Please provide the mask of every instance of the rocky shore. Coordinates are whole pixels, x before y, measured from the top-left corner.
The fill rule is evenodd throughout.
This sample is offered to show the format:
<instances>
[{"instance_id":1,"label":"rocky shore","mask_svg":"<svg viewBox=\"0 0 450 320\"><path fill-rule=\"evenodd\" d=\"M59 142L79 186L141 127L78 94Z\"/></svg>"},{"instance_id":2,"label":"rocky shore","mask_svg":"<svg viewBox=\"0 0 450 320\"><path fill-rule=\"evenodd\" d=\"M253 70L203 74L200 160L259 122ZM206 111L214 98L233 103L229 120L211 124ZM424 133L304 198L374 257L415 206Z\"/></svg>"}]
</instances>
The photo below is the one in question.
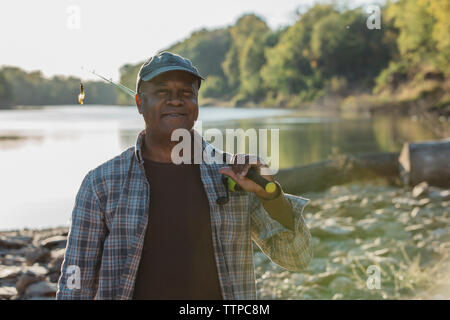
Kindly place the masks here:
<instances>
[{"instance_id":1,"label":"rocky shore","mask_svg":"<svg viewBox=\"0 0 450 320\"><path fill-rule=\"evenodd\" d=\"M450 299L450 191L428 186L425 182L411 188L402 188L383 185L354 183L332 187L324 192L302 194L311 200L304 212L305 219L311 231L313 244L314 257L307 269L302 272L292 272L286 271L273 263L261 252L255 252L255 258L258 296L262 299ZM379 271L379 288L372 283L374 269Z\"/></svg>"},{"instance_id":2,"label":"rocky shore","mask_svg":"<svg viewBox=\"0 0 450 320\"><path fill-rule=\"evenodd\" d=\"M68 232L68 228L55 228L44 230L25 230L4 232L0 232L0 299L54 299L57 288L57 282L59 278L61 265L64 255Z\"/></svg>"},{"instance_id":3,"label":"rocky shore","mask_svg":"<svg viewBox=\"0 0 450 320\"><path fill-rule=\"evenodd\" d=\"M312 200L305 209L304 215L312 234L314 257L307 269L301 272L289 272L273 263L255 246L255 264L258 298L266 299L450 299L450 191L428 186L423 183L413 188L401 188L374 183L370 184L354 183L333 187L323 192L301 194ZM54 299L69 228L55 228L46 230L27 230L0 232L0 299ZM379 283L367 281L374 275L373 270L379 271Z\"/></svg>"}]
</instances>

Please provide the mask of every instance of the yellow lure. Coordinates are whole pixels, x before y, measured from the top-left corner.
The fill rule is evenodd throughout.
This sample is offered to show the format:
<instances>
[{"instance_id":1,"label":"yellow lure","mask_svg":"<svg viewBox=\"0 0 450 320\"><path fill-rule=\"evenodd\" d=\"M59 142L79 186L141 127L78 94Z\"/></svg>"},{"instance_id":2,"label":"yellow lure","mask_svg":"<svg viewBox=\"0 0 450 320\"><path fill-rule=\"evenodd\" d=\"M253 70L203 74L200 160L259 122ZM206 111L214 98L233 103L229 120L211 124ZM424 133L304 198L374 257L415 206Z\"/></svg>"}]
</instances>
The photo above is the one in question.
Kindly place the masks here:
<instances>
[{"instance_id":1,"label":"yellow lure","mask_svg":"<svg viewBox=\"0 0 450 320\"><path fill-rule=\"evenodd\" d=\"M85 96L83 84L81 82L80 84L80 94L78 96L78 100L79 104L83 105Z\"/></svg>"}]
</instances>

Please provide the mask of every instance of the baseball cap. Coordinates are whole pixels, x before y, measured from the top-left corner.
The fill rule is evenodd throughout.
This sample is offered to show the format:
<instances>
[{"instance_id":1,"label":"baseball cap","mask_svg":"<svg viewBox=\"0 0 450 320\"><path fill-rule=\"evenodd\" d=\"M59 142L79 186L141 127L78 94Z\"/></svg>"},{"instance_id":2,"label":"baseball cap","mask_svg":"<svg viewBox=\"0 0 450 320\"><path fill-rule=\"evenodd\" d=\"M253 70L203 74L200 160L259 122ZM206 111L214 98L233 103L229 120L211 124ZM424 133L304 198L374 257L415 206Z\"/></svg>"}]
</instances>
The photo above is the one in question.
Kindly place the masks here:
<instances>
[{"instance_id":1,"label":"baseball cap","mask_svg":"<svg viewBox=\"0 0 450 320\"><path fill-rule=\"evenodd\" d=\"M179 70L188 72L196 76L199 80L199 88L201 83L201 80L205 80L199 73L197 68L194 66L190 60L181 56L180 55L165 51L163 51L151 57L147 60L144 63L141 67L138 74L136 84L136 91L137 93L141 81L148 81L165 72L175 70Z\"/></svg>"}]
</instances>

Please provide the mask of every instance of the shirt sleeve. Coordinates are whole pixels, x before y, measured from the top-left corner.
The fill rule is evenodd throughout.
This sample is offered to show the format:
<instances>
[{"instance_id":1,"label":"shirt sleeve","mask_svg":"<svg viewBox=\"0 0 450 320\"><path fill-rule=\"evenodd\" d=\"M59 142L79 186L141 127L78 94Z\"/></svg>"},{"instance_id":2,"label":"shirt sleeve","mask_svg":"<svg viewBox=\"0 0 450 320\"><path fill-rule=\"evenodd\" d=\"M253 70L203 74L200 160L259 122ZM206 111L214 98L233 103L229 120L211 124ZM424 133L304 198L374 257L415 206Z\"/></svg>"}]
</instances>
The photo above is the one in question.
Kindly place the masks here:
<instances>
[{"instance_id":1,"label":"shirt sleeve","mask_svg":"<svg viewBox=\"0 0 450 320\"><path fill-rule=\"evenodd\" d=\"M65 252L64 258L61 269L61 275L58 282L58 289L56 295L56 300L71 299L81 300L88 299L93 299L96 295L98 284L98 274L103 248L103 243L107 232L107 228L104 221L104 213L100 206L99 200L93 188L92 177L92 170L84 178L77 194L74 207L72 213L72 220Z\"/></svg>"},{"instance_id":2,"label":"shirt sleeve","mask_svg":"<svg viewBox=\"0 0 450 320\"><path fill-rule=\"evenodd\" d=\"M311 235L302 215L304 207L309 203L310 199L283 193L292 207L294 218L294 231L285 227L269 215L256 195L250 193L250 204L251 230L252 238L260 248L273 262L290 271L299 271L306 268L312 258L311 239Z\"/></svg>"}]
</instances>

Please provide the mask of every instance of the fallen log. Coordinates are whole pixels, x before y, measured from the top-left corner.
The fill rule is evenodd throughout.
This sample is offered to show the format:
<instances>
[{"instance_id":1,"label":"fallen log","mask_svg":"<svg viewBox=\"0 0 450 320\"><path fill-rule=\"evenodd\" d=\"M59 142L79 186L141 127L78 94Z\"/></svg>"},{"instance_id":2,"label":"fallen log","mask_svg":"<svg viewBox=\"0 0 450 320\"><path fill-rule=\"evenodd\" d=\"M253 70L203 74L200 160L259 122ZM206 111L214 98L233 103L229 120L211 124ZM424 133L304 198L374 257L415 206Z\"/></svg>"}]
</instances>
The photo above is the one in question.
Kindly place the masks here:
<instances>
[{"instance_id":1,"label":"fallen log","mask_svg":"<svg viewBox=\"0 0 450 320\"><path fill-rule=\"evenodd\" d=\"M421 182L425 181L430 185L441 187L450 187L450 138L442 140L422 142L418 143L404 143L399 159L400 169L400 175L405 185L414 186Z\"/></svg>"},{"instance_id":2,"label":"fallen log","mask_svg":"<svg viewBox=\"0 0 450 320\"><path fill-rule=\"evenodd\" d=\"M391 184L399 184L400 180L398 158L400 153L396 152L390 153L367 153L351 155L343 155L339 156L335 159L327 160L292 168L279 170L276 176L277 181L283 186L283 190L289 193L298 194L310 191L320 191L335 185L343 184L351 181L371 179L383 177Z\"/></svg>"}]
</instances>

